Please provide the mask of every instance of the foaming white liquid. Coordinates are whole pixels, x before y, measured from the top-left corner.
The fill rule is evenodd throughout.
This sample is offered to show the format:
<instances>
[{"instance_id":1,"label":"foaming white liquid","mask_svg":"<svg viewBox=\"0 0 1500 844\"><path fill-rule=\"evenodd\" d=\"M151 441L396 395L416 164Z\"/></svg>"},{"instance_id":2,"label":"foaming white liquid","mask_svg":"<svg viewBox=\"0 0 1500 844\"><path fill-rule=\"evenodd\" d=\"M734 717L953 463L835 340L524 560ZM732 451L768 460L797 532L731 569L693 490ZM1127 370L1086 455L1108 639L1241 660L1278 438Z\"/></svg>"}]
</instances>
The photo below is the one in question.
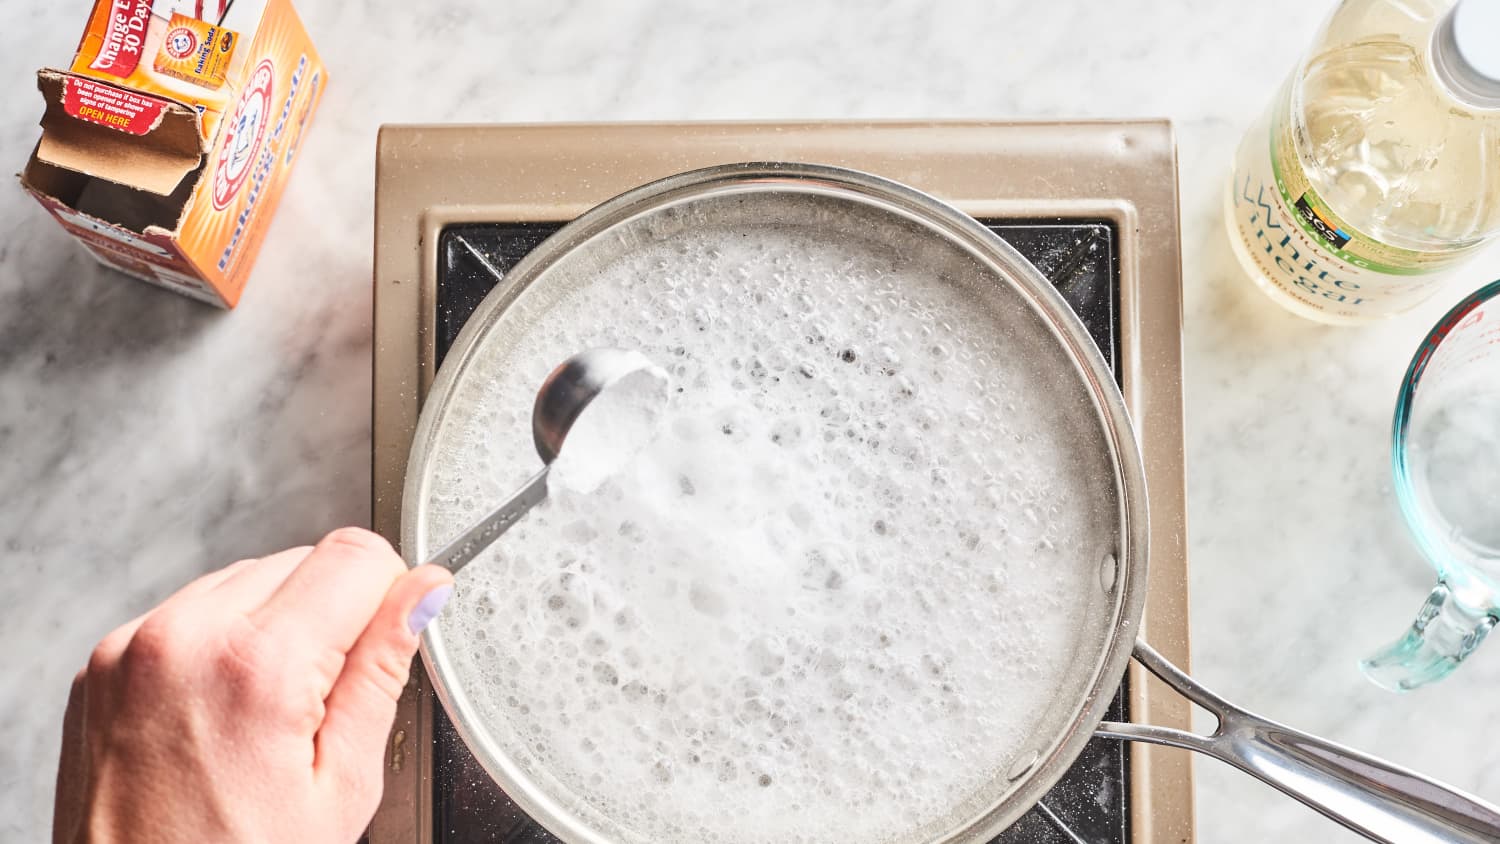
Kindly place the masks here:
<instances>
[{"instance_id":1,"label":"foaming white liquid","mask_svg":"<svg viewBox=\"0 0 1500 844\"><path fill-rule=\"evenodd\" d=\"M658 439L589 495L562 489L465 572L458 595L439 623L467 695L500 744L554 796L614 840L650 842L885 842L944 818L960 801L990 792L1048 710L1078 702L1053 699L1079 643L1078 620L1097 598L1097 477L1080 477L1060 417L1089 409L1065 408L998 333L941 280L859 248L812 242L781 233L712 232L648 245L563 300L514 340L523 360L477 361L466 419L435 451L431 537L441 541L535 469L526 418L531 396L552 363L591 345L639 349L671 372L673 388Z\"/></svg>"}]
</instances>

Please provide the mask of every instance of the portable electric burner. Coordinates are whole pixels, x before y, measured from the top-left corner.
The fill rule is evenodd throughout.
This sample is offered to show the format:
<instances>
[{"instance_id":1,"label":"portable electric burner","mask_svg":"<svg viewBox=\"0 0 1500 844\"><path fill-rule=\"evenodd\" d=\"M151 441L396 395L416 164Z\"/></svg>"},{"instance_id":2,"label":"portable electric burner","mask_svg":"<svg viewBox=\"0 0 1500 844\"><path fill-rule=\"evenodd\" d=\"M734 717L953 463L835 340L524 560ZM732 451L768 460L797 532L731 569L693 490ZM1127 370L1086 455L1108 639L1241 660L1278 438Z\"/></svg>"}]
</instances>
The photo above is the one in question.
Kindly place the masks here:
<instances>
[{"instance_id":1,"label":"portable electric burner","mask_svg":"<svg viewBox=\"0 0 1500 844\"><path fill-rule=\"evenodd\" d=\"M1168 123L1059 123L695 124L450 127L385 127L379 143L376 224L373 501L374 528L395 543L400 536L402 484L420 405L456 335L482 299L527 253L581 212L625 190L675 173L734 161L784 161L828 164L870 172L922 189L970 214L1021 252L1058 288L1110 364L1133 419L1146 467L1151 518L1150 581L1143 637L1178 666L1188 661L1181 373L1181 303L1175 153ZM553 842L558 840L516 806L474 759L435 700L425 672L417 667L403 695L388 750L384 798L368 834L372 842ZM1060 782L997 842L1176 843L1193 838L1190 762L1182 751L1094 739ZM1107 718L1188 728L1187 704L1133 664Z\"/></svg>"}]
</instances>

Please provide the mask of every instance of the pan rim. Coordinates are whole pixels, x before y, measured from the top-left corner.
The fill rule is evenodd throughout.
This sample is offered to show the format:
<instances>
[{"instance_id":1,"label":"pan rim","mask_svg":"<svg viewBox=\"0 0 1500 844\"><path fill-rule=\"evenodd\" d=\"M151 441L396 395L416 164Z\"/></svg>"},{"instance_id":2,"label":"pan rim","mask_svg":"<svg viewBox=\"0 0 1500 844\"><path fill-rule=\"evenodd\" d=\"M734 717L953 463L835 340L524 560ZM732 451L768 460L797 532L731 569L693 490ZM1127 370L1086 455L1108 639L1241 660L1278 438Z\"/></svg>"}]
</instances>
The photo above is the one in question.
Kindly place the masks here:
<instances>
[{"instance_id":1,"label":"pan rim","mask_svg":"<svg viewBox=\"0 0 1500 844\"><path fill-rule=\"evenodd\" d=\"M1105 711L1124 674L1144 609L1149 531L1145 477L1136 437L1115 378L1082 324L1050 282L1007 243L966 214L920 191L878 176L844 168L805 163L747 162L688 171L643 185L600 204L568 224L525 257L482 302L462 328L424 401L412 444L403 491L401 545L410 565L418 564L426 553L428 472L422 471L458 378L492 326L521 292L580 244L630 220L694 198L740 191L778 190L820 193L873 204L912 220L946 238L1013 285L1064 348L1092 398L1116 484L1120 523L1109 631L1100 649L1084 648L1091 660L1074 659L1074 673L1090 672L1087 691L1065 729L1049 739L1036 761L1013 777L1000 800L959 829L934 842L988 842L1040 800L1079 755ZM456 677L438 624L423 633L421 649L433 687L459 734L485 770L521 809L565 841L604 844L612 839L601 837L576 813L549 795L517 762L482 738L470 718L473 708Z\"/></svg>"}]
</instances>

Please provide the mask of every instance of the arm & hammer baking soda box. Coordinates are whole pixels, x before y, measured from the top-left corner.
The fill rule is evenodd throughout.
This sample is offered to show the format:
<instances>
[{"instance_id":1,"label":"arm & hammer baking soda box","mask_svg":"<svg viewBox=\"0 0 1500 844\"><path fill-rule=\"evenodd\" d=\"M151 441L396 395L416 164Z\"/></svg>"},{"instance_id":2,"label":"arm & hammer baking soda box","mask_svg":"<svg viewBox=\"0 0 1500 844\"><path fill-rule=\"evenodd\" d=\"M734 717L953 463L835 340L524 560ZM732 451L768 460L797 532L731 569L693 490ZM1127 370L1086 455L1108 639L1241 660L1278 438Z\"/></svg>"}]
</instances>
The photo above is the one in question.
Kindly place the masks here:
<instances>
[{"instance_id":1,"label":"arm & hammer baking soda box","mask_svg":"<svg viewBox=\"0 0 1500 844\"><path fill-rule=\"evenodd\" d=\"M80 45L68 70L42 69L37 82L46 103L40 139L20 178L24 187L100 262L143 280L228 309L237 303L325 83L326 71L289 0L96 0Z\"/></svg>"}]
</instances>

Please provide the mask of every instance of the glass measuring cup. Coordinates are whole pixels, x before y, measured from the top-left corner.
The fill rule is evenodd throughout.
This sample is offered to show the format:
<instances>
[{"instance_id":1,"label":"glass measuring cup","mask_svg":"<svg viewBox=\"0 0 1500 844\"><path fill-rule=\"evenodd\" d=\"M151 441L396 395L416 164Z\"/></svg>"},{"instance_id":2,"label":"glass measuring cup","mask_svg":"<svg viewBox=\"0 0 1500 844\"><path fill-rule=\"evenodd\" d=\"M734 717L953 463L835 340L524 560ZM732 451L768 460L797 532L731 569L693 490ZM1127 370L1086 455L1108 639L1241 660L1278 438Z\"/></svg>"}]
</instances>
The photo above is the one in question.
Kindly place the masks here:
<instances>
[{"instance_id":1,"label":"glass measuring cup","mask_svg":"<svg viewBox=\"0 0 1500 844\"><path fill-rule=\"evenodd\" d=\"M1396 494L1409 528L1426 559L1437 569L1439 580L1408 631L1399 639L1360 664L1373 682L1395 691L1409 690L1445 677L1480 644L1500 619L1500 281L1495 281L1466 297L1437 322L1412 358L1398 395L1393 426L1393 467Z\"/></svg>"}]
</instances>

